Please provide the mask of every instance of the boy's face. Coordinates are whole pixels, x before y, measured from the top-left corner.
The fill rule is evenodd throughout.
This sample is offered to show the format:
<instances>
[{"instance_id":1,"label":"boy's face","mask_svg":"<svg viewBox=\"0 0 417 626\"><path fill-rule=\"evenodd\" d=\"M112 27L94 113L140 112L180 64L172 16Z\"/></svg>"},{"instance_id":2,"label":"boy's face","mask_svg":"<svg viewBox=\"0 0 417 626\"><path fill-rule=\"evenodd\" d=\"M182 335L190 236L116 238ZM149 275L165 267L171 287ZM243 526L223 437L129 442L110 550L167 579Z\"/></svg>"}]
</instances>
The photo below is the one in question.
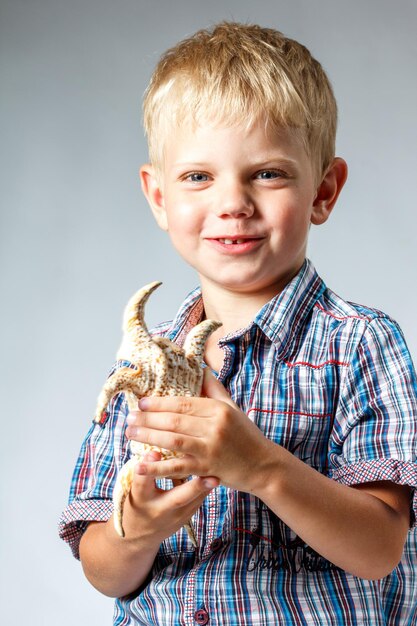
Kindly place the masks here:
<instances>
[{"instance_id":1,"label":"boy's face","mask_svg":"<svg viewBox=\"0 0 417 626\"><path fill-rule=\"evenodd\" d=\"M280 291L300 268L305 258L310 223L323 223L326 219L332 207L325 209L316 198L317 192L313 166L300 141L292 131L285 129L269 129L266 133L264 124L260 123L250 128L241 127L185 126L174 130L165 145L165 155L160 180L151 166L142 167L142 181L144 190L161 228L168 231L174 246L186 261L198 271L203 289L218 287L232 292L262 296L265 301Z\"/></svg>"}]
</instances>

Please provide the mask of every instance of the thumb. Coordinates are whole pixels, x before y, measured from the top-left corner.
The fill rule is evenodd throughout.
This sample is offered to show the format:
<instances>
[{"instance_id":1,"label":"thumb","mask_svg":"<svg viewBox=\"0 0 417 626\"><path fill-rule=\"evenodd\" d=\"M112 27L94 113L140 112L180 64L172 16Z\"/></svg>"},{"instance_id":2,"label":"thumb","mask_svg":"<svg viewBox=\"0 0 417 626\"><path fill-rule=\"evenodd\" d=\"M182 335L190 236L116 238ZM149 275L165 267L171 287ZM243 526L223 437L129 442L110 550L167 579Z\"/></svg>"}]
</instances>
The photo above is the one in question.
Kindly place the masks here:
<instances>
[{"instance_id":1,"label":"thumb","mask_svg":"<svg viewBox=\"0 0 417 626\"><path fill-rule=\"evenodd\" d=\"M202 389L202 393L201 395L206 397L224 402L235 408L238 406L234 403L229 394L220 381L214 376L209 367L205 367L204 372Z\"/></svg>"},{"instance_id":2,"label":"thumb","mask_svg":"<svg viewBox=\"0 0 417 626\"><path fill-rule=\"evenodd\" d=\"M154 478L140 475L138 471L139 462L135 464L133 484L132 485L136 496L140 500L148 500L153 494L154 496L156 486ZM142 461L149 462L156 462L161 460L161 454L156 451L151 451L144 455Z\"/></svg>"}]
</instances>

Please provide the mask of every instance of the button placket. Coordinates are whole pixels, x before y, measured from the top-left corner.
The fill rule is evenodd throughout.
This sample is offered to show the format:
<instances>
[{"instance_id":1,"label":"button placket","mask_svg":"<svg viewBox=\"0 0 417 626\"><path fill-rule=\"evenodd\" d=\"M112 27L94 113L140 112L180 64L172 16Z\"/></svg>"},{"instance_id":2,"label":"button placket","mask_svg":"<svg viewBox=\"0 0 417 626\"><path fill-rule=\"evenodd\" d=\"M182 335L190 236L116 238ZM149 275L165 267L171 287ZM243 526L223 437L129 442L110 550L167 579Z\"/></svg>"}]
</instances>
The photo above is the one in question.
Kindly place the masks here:
<instances>
[{"instance_id":1,"label":"button placket","mask_svg":"<svg viewBox=\"0 0 417 626\"><path fill-rule=\"evenodd\" d=\"M218 489L213 489L206 498L207 513L206 520L206 544L203 549L202 558L207 558L211 552L211 546L217 532L219 514Z\"/></svg>"}]
</instances>

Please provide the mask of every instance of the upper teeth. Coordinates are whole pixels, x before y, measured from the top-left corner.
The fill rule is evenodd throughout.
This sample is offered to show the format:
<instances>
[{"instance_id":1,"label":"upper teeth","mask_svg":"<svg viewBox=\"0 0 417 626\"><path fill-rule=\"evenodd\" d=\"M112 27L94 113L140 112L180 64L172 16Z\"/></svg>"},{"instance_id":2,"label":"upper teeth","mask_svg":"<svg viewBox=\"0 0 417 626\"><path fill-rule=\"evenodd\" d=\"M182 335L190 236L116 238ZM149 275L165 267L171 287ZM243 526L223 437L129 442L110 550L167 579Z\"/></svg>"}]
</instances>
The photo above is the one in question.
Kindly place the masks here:
<instances>
[{"instance_id":1,"label":"upper teeth","mask_svg":"<svg viewBox=\"0 0 417 626\"><path fill-rule=\"evenodd\" d=\"M245 240L241 239L231 240L233 239L220 239L220 243L221 242L225 244L239 244L244 243Z\"/></svg>"}]
</instances>

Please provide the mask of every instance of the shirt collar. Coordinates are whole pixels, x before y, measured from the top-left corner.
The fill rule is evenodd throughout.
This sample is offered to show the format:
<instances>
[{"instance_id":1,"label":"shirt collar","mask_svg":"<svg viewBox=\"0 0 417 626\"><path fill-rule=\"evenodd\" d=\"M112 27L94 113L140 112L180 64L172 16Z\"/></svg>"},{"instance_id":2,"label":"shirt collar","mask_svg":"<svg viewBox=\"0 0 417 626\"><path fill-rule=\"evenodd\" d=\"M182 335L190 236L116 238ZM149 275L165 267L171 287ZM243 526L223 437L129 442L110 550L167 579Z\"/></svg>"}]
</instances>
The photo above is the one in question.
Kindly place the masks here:
<instances>
[{"instance_id":1,"label":"shirt collar","mask_svg":"<svg viewBox=\"0 0 417 626\"><path fill-rule=\"evenodd\" d=\"M191 329L197 324L202 321L204 313L204 306L200 286L191 291L188 295L181 306L177 314L173 320L166 335L171 341L175 341L178 345L182 346L186 336Z\"/></svg>"},{"instance_id":2,"label":"shirt collar","mask_svg":"<svg viewBox=\"0 0 417 626\"><path fill-rule=\"evenodd\" d=\"M279 354L283 353L294 335L326 288L324 283L317 273L311 261L306 259L298 274L288 283L281 293L276 296L261 308L250 325L246 329L241 329L221 339L218 344L222 345L241 336L256 326L265 334L276 347ZM181 306L168 331L167 336L178 344L182 345L188 332L203 319L204 307L200 288L198 287L189 294Z\"/></svg>"},{"instance_id":3,"label":"shirt collar","mask_svg":"<svg viewBox=\"0 0 417 626\"><path fill-rule=\"evenodd\" d=\"M326 288L324 283L317 273L311 261L306 259L298 274L287 284L283 291L263 306L254 319L254 323L258 326L277 348L278 353L282 355L286 350L292 338L296 335L297 331L304 322L311 310Z\"/></svg>"}]
</instances>

